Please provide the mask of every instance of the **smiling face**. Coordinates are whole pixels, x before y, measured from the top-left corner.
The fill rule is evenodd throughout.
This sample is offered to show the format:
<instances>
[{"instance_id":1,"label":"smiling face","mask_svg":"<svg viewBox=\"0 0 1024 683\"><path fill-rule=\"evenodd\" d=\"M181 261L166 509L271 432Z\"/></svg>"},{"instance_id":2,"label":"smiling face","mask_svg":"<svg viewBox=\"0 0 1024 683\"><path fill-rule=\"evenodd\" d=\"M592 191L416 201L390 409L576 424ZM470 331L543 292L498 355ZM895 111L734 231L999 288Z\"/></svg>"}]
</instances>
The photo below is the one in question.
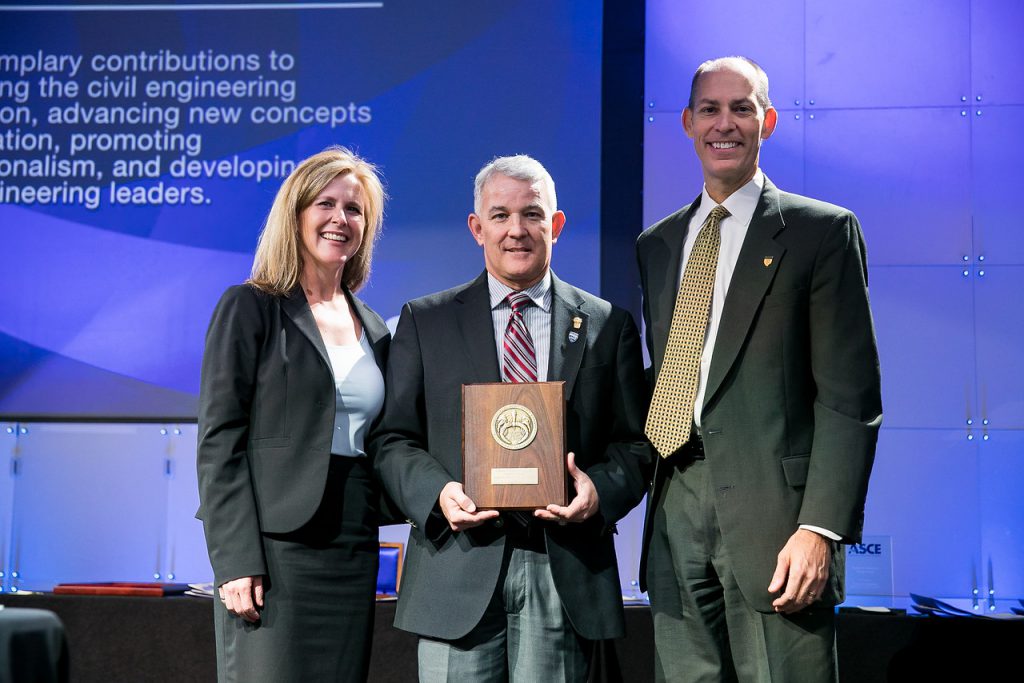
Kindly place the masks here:
<instances>
[{"instance_id":1,"label":"smiling face","mask_svg":"<svg viewBox=\"0 0 1024 683\"><path fill-rule=\"evenodd\" d=\"M516 179L496 172L488 179L482 190L479 212L470 215L468 221L471 232L484 251L485 265L488 272L504 284L516 290L526 289L540 281L549 269L552 247L565 224L565 215L556 209L544 183Z\"/></svg>"},{"instance_id":2,"label":"smiling face","mask_svg":"<svg viewBox=\"0 0 1024 683\"><path fill-rule=\"evenodd\" d=\"M299 234L305 267L325 271L337 271L339 279L345 265L358 251L362 243L365 224L365 205L363 188L353 173L335 176L317 195L311 204L299 214Z\"/></svg>"},{"instance_id":3,"label":"smiling face","mask_svg":"<svg viewBox=\"0 0 1024 683\"><path fill-rule=\"evenodd\" d=\"M688 136L692 139L702 166L705 184L709 194L715 201L720 202L741 187L753 177L758 165L760 144L772 134L777 121L777 114L774 108L764 109L757 103L753 69L744 65L729 65L702 74L697 84L693 108L687 107L683 113L683 126Z\"/></svg>"}]
</instances>

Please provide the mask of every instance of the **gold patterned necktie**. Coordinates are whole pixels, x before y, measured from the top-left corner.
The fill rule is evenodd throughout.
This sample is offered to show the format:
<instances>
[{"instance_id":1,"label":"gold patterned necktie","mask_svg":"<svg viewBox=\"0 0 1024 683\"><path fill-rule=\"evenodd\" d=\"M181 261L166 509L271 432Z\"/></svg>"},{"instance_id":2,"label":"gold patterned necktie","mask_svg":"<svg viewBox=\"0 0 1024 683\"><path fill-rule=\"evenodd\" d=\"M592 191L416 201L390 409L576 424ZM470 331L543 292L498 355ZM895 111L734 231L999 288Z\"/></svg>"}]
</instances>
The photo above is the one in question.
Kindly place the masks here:
<instances>
[{"instance_id":1,"label":"gold patterned necktie","mask_svg":"<svg viewBox=\"0 0 1024 683\"><path fill-rule=\"evenodd\" d=\"M685 268L677 295L664 357L656 383L644 431L662 457L669 457L689 441L694 419L694 405L698 387L700 366L716 273L721 240L720 221L731 214L720 204L711 211L698 234Z\"/></svg>"}]
</instances>

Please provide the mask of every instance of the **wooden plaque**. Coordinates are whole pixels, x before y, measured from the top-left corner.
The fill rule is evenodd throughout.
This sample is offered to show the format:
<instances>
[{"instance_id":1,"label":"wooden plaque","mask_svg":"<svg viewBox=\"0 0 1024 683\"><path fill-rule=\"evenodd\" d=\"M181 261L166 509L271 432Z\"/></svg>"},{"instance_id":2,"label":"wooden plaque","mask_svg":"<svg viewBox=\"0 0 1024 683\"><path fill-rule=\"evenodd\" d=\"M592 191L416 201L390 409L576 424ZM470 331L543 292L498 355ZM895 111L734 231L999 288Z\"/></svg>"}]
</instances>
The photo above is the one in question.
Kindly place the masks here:
<instances>
[{"instance_id":1,"label":"wooden plaque","mask_svg":"<svg viewBox=\"0 0 1024 683\"><path fill-rule=\"evenodd\" d=\"M480 509L532 510L554 504L565 506L569 502L565 444L564 381L535 383L495 383L462 385L463 416L463 482L465 492Z\"/></svg>"}]
</instances>

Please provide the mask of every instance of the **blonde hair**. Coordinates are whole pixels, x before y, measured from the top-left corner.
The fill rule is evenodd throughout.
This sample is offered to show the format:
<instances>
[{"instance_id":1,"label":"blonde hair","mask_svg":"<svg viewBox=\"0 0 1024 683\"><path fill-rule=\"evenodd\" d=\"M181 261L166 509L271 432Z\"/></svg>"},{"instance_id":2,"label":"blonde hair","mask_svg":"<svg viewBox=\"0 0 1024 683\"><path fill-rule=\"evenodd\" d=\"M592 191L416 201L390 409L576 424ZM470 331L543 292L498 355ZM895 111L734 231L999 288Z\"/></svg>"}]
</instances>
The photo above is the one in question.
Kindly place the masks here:
<instances>
[{"instance_id":1,"label":"blonde hair","mask_svg":"<svg viewBox=\"0 0 1024 683\"><path fill-rule=\"evenodd\" d=\"M365 196L364 217L365 222L363 238L356 254L345 264L341 283L352 292L361 288L369 278L374 245L379 236L383 220L384 201L386 196L375 166L345 147L333 146L302 161L286 179L278 191L260 235L248 284L274 295L285 295L297 285L303 268L303 258L299 243L300 215L332 180L339 176L353 174L361 185Z\"/></svg>"}]
</instances>

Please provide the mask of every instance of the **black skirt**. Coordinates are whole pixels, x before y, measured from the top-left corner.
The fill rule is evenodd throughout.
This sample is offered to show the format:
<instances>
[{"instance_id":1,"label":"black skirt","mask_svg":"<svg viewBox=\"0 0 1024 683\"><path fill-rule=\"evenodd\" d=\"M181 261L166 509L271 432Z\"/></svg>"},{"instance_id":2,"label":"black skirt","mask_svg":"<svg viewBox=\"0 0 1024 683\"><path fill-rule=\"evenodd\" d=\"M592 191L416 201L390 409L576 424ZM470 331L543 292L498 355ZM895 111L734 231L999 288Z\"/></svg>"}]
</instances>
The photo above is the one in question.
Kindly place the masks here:
<instances>
[{"instance_id":1,"label":"black skirt","mask_svg":"<svg viewBox=\"0 0 1024 683\"><path fill-rule=\"evenodd\" d=\"M218 679L222 682L365 681L368 673L378 561L378 492L368 459L333 456L323 499L313 518L299 530L285 534L263 534L263 549L267 564L264 605L259 623L251 624L228 613L220 601L215 599L215 626L217 638Z\"/></svg>"}]
</instances>

